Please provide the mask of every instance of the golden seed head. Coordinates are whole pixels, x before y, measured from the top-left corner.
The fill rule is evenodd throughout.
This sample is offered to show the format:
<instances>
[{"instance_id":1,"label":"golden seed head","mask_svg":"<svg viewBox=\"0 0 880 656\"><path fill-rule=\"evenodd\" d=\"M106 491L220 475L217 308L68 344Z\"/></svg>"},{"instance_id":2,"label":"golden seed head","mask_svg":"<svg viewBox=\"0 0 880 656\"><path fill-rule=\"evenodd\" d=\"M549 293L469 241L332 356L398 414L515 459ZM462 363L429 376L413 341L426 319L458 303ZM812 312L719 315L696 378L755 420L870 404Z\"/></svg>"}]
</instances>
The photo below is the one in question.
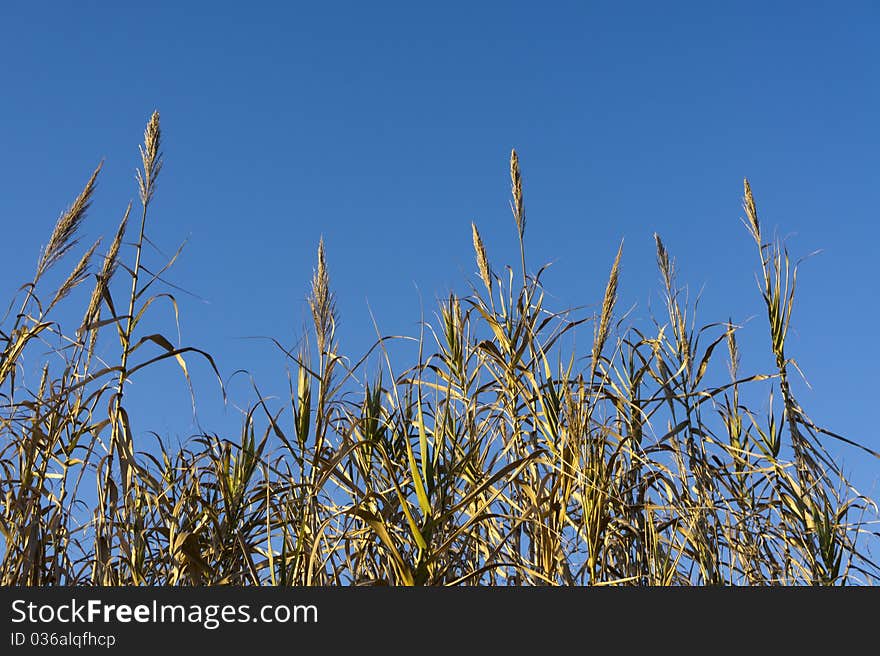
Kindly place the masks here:
<instances>
[{"instance_id":1,"label":"golden seed head","mask_svg":"<svg viewBox=\"0 0 880 656\"><path fill-rule=\"evenodd\" d=\"M56 263L72 248L78 243L77 232L91 203L91 197L94 190L97 177L103 166L102 161L94 171L82 191L70 207L59 218L54 228L47 245L41 255L37 269L37 278L41 277L48 269Z\"/></svg>"},{"instance_id":2,"label":"golden seed head","mask_svg":"<svg viewBox=\"0 0 880 656\"><path fill-rule=\"evenodd\" d=\"M57 290L55 295L49 307L53 306L66 296L87 278L87 269L91 260L92 256L100 243L99 238L82 257L75 266L67 278Z\"/></svg>"},{"instance_id":3,"label":"golden seed head","mask_svg":"<svg viewBox=\"0 0 880 656\"><path fill-rule=\"evenodd\" d=\"M139 146L143 169L136 172L142 204L146 206L150 201L155 190L156 179L162 167L162 154L160 150L161 139L160 118L158 110L153 112L145 129L143 146Z\"/></svg>"},{"instance_id":4,"label":"golden seed head","mask_svg":"<svg viewBox=\"0 0 880 656\"><path fill-rule=\"evenodd\" d=\"M663 277L665 288L670 294L672 290L675 270L675 262L671 260L659 234L654 233L656 247L658 268L659 268Z\"/></svg>"},{"instance_id":5,"label":"golden seed head","mask_svg":"<svg viewBox=\"0 0 880 656\"><path fill-rule=\"evenodd\" d=\"M335 312L333 295L330 290L329 277L326 264L323 236L319 242L317 257L317 267L313 276L310 295L308 300L313 318L319 350L323 353L325 345L330 346L335 326Z\"/></svg>"},{"instance_id":6,"label":"golden seed head","mask_svg":"<svg viewBox=\"0 0 880 656\"><path fill-rule=\"evenodd\" d=\"M81 325L77 332L79 334L96 321L99 315L99 306L104 292L108 287L118 265L118 255L124 236L132 205L130 201L109 249L104 258L104 262Z\"/></svg>"},{"instance_id":7,"label":"golden seed head","mask_svg":"<svg viewBox=\"0 0 880 656\"><path fill-rule=\"evenodd\" d=\"M731 319L729 319L727 325L726 339L729 353L729 371L732 379L736 380L739 367L740 359L735 333L735 327L733 324Z\"/></svg>"},{"instance_id":8,"label":"golden seed head","mask_svg":"<svg viewBox=\"0 0 880 656\"><path fill-rule=\"evenodd\" d=\"M760 245L761 239L761 232L756 207L749 182L747 178L744 179L744 191L743 206L748 218L748 225L750 232L757 243Z\"/></svg>"},{"instance_id":9,"label":"golden seed head","mask_svg":"<svg viewBox=\"0 0 880 656\"><path fill-rule=\"evenodd\" d=\"M622 250L623 242L621 242L614 261L604 295L600 319L594 335L594 340L592 352L593 367L595 367L610 333L610 329L614 308L616 303L619 277L619 267L622 254Z\"/></svg>"},{"instance_id":10,"label":"golden seed head","mask_svg":"<svg viewBox=\"0 0 880 656\"><path fill-rule=\"evenodd\" d=\"M522 183L518 156L516 150L512 148L510 159L510 163L511 189L513 200L512 208L520 238L524 236L525 220L523 205L523 198Z\"/></svg>"},{"instance_id":11,"label":"golden seed head","mask_svg":"<svg viewBox=\"0 0 880 656\"><path fill-rule=\"evenodd\" d=\"M476 225L472 221L472 234L477 263L480 277L490 294L492 289L492 283L489 264L484 245Z\"/></svg>"}]
</instances>

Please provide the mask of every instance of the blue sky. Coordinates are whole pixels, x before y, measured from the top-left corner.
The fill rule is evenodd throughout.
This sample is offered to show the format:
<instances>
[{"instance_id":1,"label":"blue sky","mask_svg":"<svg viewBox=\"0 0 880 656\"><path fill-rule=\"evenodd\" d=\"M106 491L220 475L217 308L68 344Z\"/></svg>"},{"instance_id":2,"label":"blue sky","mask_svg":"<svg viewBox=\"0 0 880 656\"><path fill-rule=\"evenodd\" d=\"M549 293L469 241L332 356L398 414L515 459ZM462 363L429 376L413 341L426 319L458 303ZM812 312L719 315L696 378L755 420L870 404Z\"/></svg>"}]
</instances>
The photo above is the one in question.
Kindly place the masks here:
<instances>
[{"instance_id":1,"label":"blue sky","mask_svg":"<svg viewBox=\"0 0 880 656\"><path fill-rule=\"evenodd\" d=\"M476 221L495 265L519 259L508 199L507 159L512 146L520 153L525 189L528 258L533 268L552 260L546 280L555 307L598 304L618 242L625 238L620 301L641 322L660 301L652 233L660 232L692 294L701 289L703 322L754 318L740 335L747 370L769 370L772 365L755 278L756 252L741 222L742 177L750 178L764 226L785 236L794 256L822 250L802 266L789 349L813 387L798 386L799 401L817 422L880 450L873 424L878 310L872 299L880 230L880 123L880 11L873 2L773 3L456 3L99 3L4 3L0 11L0 178L4 241L0 269L4 299L31 276L38 253L60 211L74 198L98 160L106 163L83 239L111 235L128 200L137 197L133 175L142 128L154 107L162 112L165 163L149 228L155 243L170 253L186 238L187 246L170 279L199 298L180 293L182 341L212 351L225 374L247 367L267 394L285 392L284 365L267 342L243 338L263 334L294 344L306 321L304 301L318 239L323 234L341 320L339 330L343 351L360 354L374 339L370 308L384 333L417 334L420 314L431 317L436 299L474 278L469 222ZM138 428L183 438L191 432L185 386L174 387L170 365L159 383L145 379L136 393L150 411ZM876 496L878 465L851 449L837 450L862 486ZM199 410L207 429L236 431L238 419L207 394ZM245 403L247 386L241 377L229 391ZM207 369L195 367L197 385L210 385Z\"/></svg>"}]
</instances>

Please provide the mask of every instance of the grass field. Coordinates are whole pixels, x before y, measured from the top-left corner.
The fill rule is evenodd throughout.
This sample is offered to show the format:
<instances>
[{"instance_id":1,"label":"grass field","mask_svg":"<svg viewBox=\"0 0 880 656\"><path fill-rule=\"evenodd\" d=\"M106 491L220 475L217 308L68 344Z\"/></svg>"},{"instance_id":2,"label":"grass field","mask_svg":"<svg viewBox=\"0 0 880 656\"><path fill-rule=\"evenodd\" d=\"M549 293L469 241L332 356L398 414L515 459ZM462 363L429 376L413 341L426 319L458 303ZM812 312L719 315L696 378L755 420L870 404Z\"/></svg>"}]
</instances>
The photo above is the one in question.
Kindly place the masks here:
<instances>
[{"instance_id":1,"label":"grass field","mask_svg":"<svg viewBox=\"0 0 880 656\"><path fill-rule=\"evenodd\" d=\"M521 247L512 266L500 266L473 224L474 276L470 295L445 298L419 336L418 359L400 364L388 352L389 340L379 339L370 354L385 364L370 368L365 354L340 353L335 333L336 312L329 254L319 243L309 297L311 329L298 352L279 351L292 371L288 404L258 398L236 435L197 434L176 450L159 440L143 443L131 425L145 426L126 397L126 384L162 361L175 360L188 381L188 364L200 359L221 378L222 356L143 329L145 317L164 311L174 294L159 279L175 260L147 268L142 260L150 229L150 208L163 162L159 113L146 125L136 204L128 207L108 247L80 245L78 237L102 167L98 167L49 235L32 279L21 287L0 327L0 527L4 544L0 580L3 585L348 585L831 585L876 583L880 570L871 557L877 506L852 486L826 447L848 439L814 423L794 396L789 379L798 373L787 347L798 270L781 241L767 239L747 180L744 187L745 226L755 245L754 265L760 282L772 371L741 371L736 323L727 316L700 323L677 278L674 257L654 235L665 304L650 331L629 324L616 305L622 249L607 255L609 276L585 292L596 314L546 310L541 270L529 273L523 184L516 152L510 158L512 223ZM81 289L90 290L78 324L61 325L54 316ZM116 360L96 356L97 343L115 345ZM873 460L879 455L851 442L845 447ZM23 372L38 372L39 385L25 386ZM60 270L60 284L46 284Z\"/></svg>"}]
</instances>

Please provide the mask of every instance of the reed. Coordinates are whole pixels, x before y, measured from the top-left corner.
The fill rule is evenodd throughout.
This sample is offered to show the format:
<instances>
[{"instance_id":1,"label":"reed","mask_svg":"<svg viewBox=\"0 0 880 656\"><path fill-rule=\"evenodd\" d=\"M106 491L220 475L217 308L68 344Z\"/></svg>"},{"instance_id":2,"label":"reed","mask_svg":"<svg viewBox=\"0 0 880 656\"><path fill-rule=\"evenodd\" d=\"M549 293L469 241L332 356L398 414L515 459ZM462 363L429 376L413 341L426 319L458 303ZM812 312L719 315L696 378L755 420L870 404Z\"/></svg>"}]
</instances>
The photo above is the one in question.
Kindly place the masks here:
<instances>
[{"instance_id":1,"label":"reed","mask_svg":"<svg viewBox=\"0 0 880 656\"><path fill-rule=\"evenodd\" d=\"M312 321L296 352L278 347L292 368L288 401L280 404L260 394L258 384L237 434L199 434L175 448L158 437L146 440L150 417L129 403L125 390L142 371L172 359L189 385L189 360L199 357L223 380L212 355L145 329L144 321L165 297L178 312L172 290L152 291L175 261L146 265L152 205L164 159L158 111L147 122L137 179L141 218L132 242L126 246L132 207L127 207L106 253L97 242L81 253L60 285L46 288L44 274L79 249L78 235L94 193L101 164L51 231L33 278L21 288L20 311L0 324L0 583L7 585L814 585L875 584L880 570L870 557L875 541L876 502L854 489L827 447L830 441L842 442L873 459L880 455L812 421L795 399L789 379L797 366L785 342L793 317L797 270L782 242L766 241L749 181L744 182L744 223L757 248L759 289L768 325L770 371L743 372L739 354L744 332L731 318L698 325L696 308L678 281L674 259L658 234L654 236L665 308L650 328L627 324L617 310L624 244L617 250L595 315L548 309L541 269L527 269L523 180L517 151L510 153L511 205L519 243L521 276L493 272L477 224L470 229L478 281L467 296L448 295L420 333L418 357L403 363L391 357L385 335L362 358L343 353L336 338L337 311L330 270L332 251L321 239L307 299ZM54 316L90 278L94 282L78 325L64 327ZM591 322L593 338L584 354L566 337ZM96 343L113 344L117 360L96 357ZM19 372L39 372L39 383L30 389ZM215 390L191 389L194 400Z\"/></svg>"}]
</instances>

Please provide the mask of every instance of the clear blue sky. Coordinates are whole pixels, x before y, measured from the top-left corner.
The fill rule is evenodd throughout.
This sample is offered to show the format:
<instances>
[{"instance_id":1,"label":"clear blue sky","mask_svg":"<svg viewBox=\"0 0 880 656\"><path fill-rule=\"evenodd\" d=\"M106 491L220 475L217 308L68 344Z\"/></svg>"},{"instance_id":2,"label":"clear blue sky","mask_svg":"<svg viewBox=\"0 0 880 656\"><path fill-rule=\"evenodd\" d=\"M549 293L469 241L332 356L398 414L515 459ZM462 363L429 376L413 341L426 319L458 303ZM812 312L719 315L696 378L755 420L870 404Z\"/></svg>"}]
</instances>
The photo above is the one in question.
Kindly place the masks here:
<instances>
[{"instance_id":1,"label":"clear blue sky","mask_svg":"<svg viewBox=\"0 0 880 656\"><path fill-rule=\"evenodd\" d=\"M794 255L824 251L803 265L789 348L813 386L797 388L801 404L817 422L880 450L875 427L878 310L874 295L880 227L880 13L875 2L479 3L154 3L4 3L0 11L0 215L4 225L0 280L4 299L29 278L53 224L100 159L107 159L84 238L110 237L127 201L137 196L133 175L143 126L154 107L162 112L165 160L149 231L167 252L190 239L170 278L204 301L181 295L182 340L215 353L224 374L247 367L267 394L285 392L284 366L270 345L242 337L269 334L290 345L303 331L306 292L318 239L323 233L339 309L342 350L357 355L373 341L370 305L383 332L416 334L422 306L429 317L437 299L452 288L462 291L474 271L469 222L477 221L495 266L518 259L508 197L507 157L512 146L520 153L525 184L528 256L532 267L553 260L547 283L556 307L598 303L617 244L625 237L620 302L642 321L659 301L652 232L660 232L693 294L703 287L702 320L754 319L740 335L748 369L771 369L766 323L754 279L756 252L741 222L742 177L750 177L764 226L787 236ZM151 412L138 418L137 430L184 437L190 432L187 394L170 365L155 385L145 378L137 394ZM878 465L851 449L839 451L859 482L876 496ZM236 431L238 422L205 393L203 423L211 430ZM195 365L198 386L211 384L207 371ZM244 380L229 391L245 402Z\"/></svg>"}]
</instances>

